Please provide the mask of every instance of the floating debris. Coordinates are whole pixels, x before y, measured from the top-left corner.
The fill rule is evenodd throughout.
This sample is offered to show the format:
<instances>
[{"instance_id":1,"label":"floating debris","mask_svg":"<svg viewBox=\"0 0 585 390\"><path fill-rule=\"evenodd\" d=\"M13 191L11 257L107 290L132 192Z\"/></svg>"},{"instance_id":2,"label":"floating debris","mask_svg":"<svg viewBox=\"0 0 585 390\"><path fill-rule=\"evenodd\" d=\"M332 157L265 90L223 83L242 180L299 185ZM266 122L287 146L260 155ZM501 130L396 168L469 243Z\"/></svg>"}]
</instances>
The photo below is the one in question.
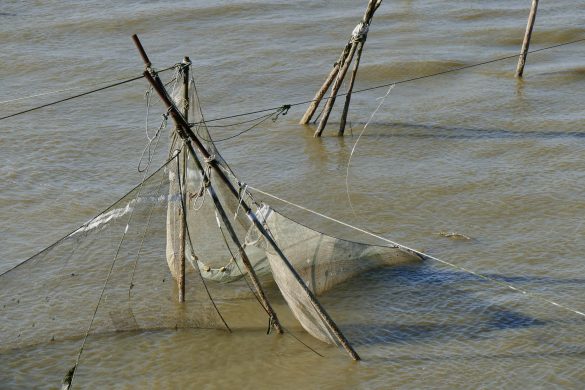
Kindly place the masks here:
<instances>
[{"instance_id":1,"label":"floating debris","mask_svg":"<svg viewBox=\"0 0 585 390\"><path fill-rule=\"evenodd\" d=\"M466 235L458 233L459 232L448 232L443 231L436 233L436 234L442 237L449 238L455 240L472 240L472 238Z\"/></svg>"}]
</instances>

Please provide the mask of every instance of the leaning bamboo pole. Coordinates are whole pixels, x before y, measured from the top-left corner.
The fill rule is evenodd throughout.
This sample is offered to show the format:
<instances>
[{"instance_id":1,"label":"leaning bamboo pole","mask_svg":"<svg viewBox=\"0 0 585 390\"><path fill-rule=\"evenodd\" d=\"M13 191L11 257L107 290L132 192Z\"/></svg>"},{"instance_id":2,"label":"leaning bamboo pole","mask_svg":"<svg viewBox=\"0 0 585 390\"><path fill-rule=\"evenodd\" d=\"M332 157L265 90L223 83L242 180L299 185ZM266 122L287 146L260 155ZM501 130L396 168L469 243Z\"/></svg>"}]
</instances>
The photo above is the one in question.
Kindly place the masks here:
<instances>
[{"instance_id":1,"label":"leaning bamboo pole","mask_svg":"<svg viewBox=\"0 0 585 390\"><path fill-rule=\"evenodd\" d=\"M341 68L340 69L331 89L330 95L325 105L324 110L316 131L314 135L316 137L320 137L327 123L338 93L339 89L341 86L344 78L351 64L352 60L357 48L357 44L354 40L351 44L350 50Z\"/></svg>"},{"instance_id":2,"label":"leaning bamboo pole","mask_svg":"<svg viewBox=\"0 0 585 390\"><path fill-rule=\"evenodd\" d=\"M194 148L195 146L213 171L226 186L231 194L238 199L243 210L254 225L281 259L308 297L314 308L339 342L354 360L360 360L359 356L305 283L285 255L259 220L254 212L245 200L240 198L239 192L228 178L215 158L210 154L190 127L169 97L163 84L158 76L150 67L150 62L137 36L135 34L132 38L137 46L147 68L143 74L147 80L157 92L163 103L178 126L180 136L187 141L186 144L191 154L196 155Z\"/></svg>"},{"instance_id":3,"label":"leaning bamboo pole","mask_svg":"<svg viewBox=\"0 0 585 390\"><path fill-rule=\"evenodd\" d=\"M318 107L325 94L338 74L341 66L345 61L350 50L351 46L351 40L346 45L341 54L337 62L335 62L333 67L323 84L316 94L302 118L299 124L305 124L309 123Z\"/></svg>"},{"instance_id":4,"label":"leaning bamboo pole","mask_svg":"<svg viewBox=\"0 0 585 390\"><path fill-rule=\"evenodd\" d=\"M248 273L260 302L269 316L271 324L279 334L283 334L283 329L279 321L276 313L271 306L249 259L246 252L235 231L230 220L215 191L211 183L210 178L193 149L189 147L189 152L202 176L202 179L209 184L206 189L212 200L220 218L233 242L238 248L238 252L244 266Z\"/></svg>"},{"instance_id":5,"label":"leaning bamboo pole","mask_svg":"<svg viewBox=\"0 0 585 390\"><path fill-rule=\"evenodd\" d=\"M532 0L531 8L528 19L527 25L519 58L516 71L516 77L521 78L523 75L525 65L530 43L532 33L536 17L537 10L538 6L538 0Z\"/></svg>"}]
</instances>

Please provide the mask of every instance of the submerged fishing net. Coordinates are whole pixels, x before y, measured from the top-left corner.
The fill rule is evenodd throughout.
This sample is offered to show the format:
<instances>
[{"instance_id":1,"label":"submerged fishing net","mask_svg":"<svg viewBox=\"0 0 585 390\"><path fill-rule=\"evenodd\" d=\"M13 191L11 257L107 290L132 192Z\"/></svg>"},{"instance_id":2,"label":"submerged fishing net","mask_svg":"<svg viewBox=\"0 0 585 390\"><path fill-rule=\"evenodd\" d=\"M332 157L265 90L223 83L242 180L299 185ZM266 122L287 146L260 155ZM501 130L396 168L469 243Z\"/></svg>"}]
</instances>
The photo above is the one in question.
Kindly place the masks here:
<instances>
[{"instance_id":1,"label":"submerged fishing net","mask_svg":"<svg viewBox=\"0 0 585 390\"><path fill-rule=\"evenodd\" d=\"M223 284L238 281L248 274L239 252L239 245L243 248L253 267L256 275L266 284L275 281L286 302L299 322L308 333L326 343L338 343L333 330L321 310L316 309L320 305L308 291L318 295L349 279L367 270L384 265L420 260L396 248L363 244L329 236L295 222L276 212L266 205L257 203L233 175L229 181L239 192L238 197L231 193L227 185L208 167L199 166L191 154L186 162L186 205L188 246L187 257L205 279ZM242 202L253 204L256 216L266 231L261 232L243 210ZM168 221L168 242L174 242L182 234L180 226L173 220ZM176 269L177 256L169 252L167 258L171 267ZM180 215L180 203L172 206L174 215ZM220 168L230 175L230 169L223 162ZM228 215L228 221L223 220L219 208ZM210 189L217 197L219 207L209 193ZM238 242L233 240L230 227ZM171 192L178 190L171 186ZM179 192L183 186L178 184ZM203 176L210 177L208 182Z\"/></svg>"},{"instance_id":2,"label":"submerged fishing net","mask_svg":"<svg viewBox=\"0 0 585 390\"><path fill-rule=\"evenodd\" d=\"M166 193L169 187L168 164L105 211L50 247L0 276L0 352L9 349L79 337L85 334L95 313L90 333L184 327L195 328L220 328L224 326L205 289L201 277L191 270L188 274L187 295L188 304L177 304L178 293L165 260L165 218L169 199Z\"/></svg>"},{"instance_id":3,"label":"submerged fishing net","mask_svg":"<svg viewBox=\"0 0 585 390\"><path fill-rule=\"evenodd\" d=\"M63 239L11 270L0 276L0 306L2 313L0 324L0 351L82 337L89 330L89 335L109 332L172 328L227 328L220 315L225 303L234 298L254 299L253 290L244 277L247 273L235 242L230 238L225 222L219 217L217 206L207 192L212 188L230 220L230 224L265 287L271 290L274 280L295 316L309 333L326 342L335 341L330 329L302 285L319 294L357 274L373 267L398 262L398 249L361 244L333 238L301 225L264 206L257 212L269 233L294 269L289 268L252 224L241 208L241 202L251 200L243 189L240 199L232 194L213 172L208 183L190 155L186 159L186 182L182 180L181 161L183 154L179 155L108 209ZM182 213L181 194L184 186L187 225L185 230L186 280L186 303L179 303L177 285ZM239 318L238 324L246 323L245 319ZM301 276L303 281L296 279L295 272ZM256 314L265 316L260 309Z\"/></svg>"}]
</instances>

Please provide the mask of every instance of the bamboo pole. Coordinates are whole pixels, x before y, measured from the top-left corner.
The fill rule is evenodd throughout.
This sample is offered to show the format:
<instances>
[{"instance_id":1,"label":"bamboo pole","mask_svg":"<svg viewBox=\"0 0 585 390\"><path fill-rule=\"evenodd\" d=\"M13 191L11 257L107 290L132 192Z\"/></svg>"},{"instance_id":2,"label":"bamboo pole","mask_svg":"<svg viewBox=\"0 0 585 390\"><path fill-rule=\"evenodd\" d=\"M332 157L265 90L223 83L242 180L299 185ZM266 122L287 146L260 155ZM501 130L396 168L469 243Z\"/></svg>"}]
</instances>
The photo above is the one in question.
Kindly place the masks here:
<instances>
[{"instance_id":1,"label":"bamboo pole","mask_svg":"<svg viewBox=\"0 0 585 390\"><path fill-rule=\"evenodd\" d=\"M516 77L522 78L530 43L532 33L536 17L537 10L538 6L538 0L532 0L531 9L529 15L526 29L522 46L521 51L518 62L516 72Z\"/></svg>"},{"instance_id":2,"label":"bamboo pole","mask_svg":"<svg viewBox=\"0 0 585 390\"><path fill-rule=\"evenodd\" d=\"M327 78L321 87L317 92L299 123L300 124L305 124L309 123L317 108L329 87L339 72L340 67L344 62L349 52L351 45L351 41L346 44L338 60L334 65Z\"/></svg>"},{"instance_id":3,"label":"bamboo pole","mask_svg":"<svg viewBox=\"0 0 585 390\"><path fill-rule=\"evenodd\" d=\"M344 134L351 98L352 91L357 74L358 69L365 41L365 37L363 41L359 42L357 50L356 59L353 70L351 76L346 96L343 110L340 122L340 126L338 134L339 136L343 136Z\"/></svg>"},{"instance_id":4,"label":"bamboo pole","mask_svg":"<svg viewBox=\"0 0 585 390\"><path fill-rule=\"evenodd\" d=\"M262 288L259 280L247 255L223 207L220 202L218 197L213 187L210 185L206 188L215 205L219 215L231 238L238 248L238 251L243 264L247 271L260 301L270 318L272 325L279 334L284 334L283 329L279 321L276 313L271 306L265 293ZM198 160L194 150L190 148L191 155L197 162ZM206 174L199 161L197 166L201 167L201 171L206 176ZM205 176L207 180L210 179Z\"/></svg>"},{"instance_id":5,"label":"bamboo pole","mask_svg":"<svg viewBox=\"0 0 585 390\"><path fill-rule=\"evenodd\" d=\"M350 356L355 360L360 360L359 356L333 321L304 282L298 273L270 235L259 221L256 215L246 201L240 198L240 194L233 184L227 177L219 165L216 159L213 158L197 137L170 99L161 81L155 73L148 69L143 74L156 91L173 118L179 126L181 130L179 135L191 141L186 144L191 154L196 154L193 148L193 144L209 164L220 180L226 185L229 190L240 202L242 208L258 230L264 236L271 247L277 253L309 298L315 309ZM141 45L137 37L134 40L137 45Z\"/></svg>"},{"instance_id":6,"label":"bamboo pole","mask_svg":"<svg viewBox=\"0 0 585 390\"><path fill-rule=\"evenodd\" d=\"M179 248L179 260L180 268L178 284L179 290L179 302L185 302L185 290L186 278L185 274L186 240L187 209L182 207L181 210L182 217L180 221ZM191 63L188 57L185 57L183 61L183 101L183 116L188 123L189 99L189 68ZM182 156L182 172L176 173L182 175L182 182L186 183L186 171L187 153L185 153L185 147L183 147ZM186 185L184 183L181 195L182 199L182 205L186 205Z\"/></svg>"},{"instance_id":7,"label":"bamboo pole","mask_svg":"<svg viewBox=\"0 0 585 390\"><path fill-rule=\"evenodd\" d=\"M320 137L326 125L332 109L336 99L337 94L350 65L356 50L357 46L356 42L352 42L350 50L347 56L345 61L339 71L331 90L330 96L325 105L323 113L317 129L313 136Z\"/></svg>"},{"instance_id":8,"label":"bamboo pole","mask_svg":"<svg viewBox=\"0 0 585 390\"><path fill-rule=\"evenodd\" d=\"M338 93L342 83L357 50L357 55L356 62L353 69L349 87L347 92L338 135L343 135L344 131L351 98L351 94L359 66L361 56L367 35L367 30L370 25L375 12L381 4L382 0L369 0L367 7L360 24L353 33L350 41L351 47L346 59L340 69L331 90L330 96L325 106L322 117L314 136L320 137L325 128ZM358 30L359 26L366 31L364 32Z\"/></svg>"},{"instance_id":9,"label":"bamboo pole","mask_svg":"<svg viewBox=\"0 0 585 390\"><path fill-rule=\"evenodd\" d=\"M367 36L367 33L358 44L356 58L351 76L340 122L340 126L338 135L343 137L344 133L352 94L353 87L356 79L361 57ZM375 12L381 4L382 0L370 0L362 21L362 23L366 23L370 26Z\"/></svg>"}]
</instances>

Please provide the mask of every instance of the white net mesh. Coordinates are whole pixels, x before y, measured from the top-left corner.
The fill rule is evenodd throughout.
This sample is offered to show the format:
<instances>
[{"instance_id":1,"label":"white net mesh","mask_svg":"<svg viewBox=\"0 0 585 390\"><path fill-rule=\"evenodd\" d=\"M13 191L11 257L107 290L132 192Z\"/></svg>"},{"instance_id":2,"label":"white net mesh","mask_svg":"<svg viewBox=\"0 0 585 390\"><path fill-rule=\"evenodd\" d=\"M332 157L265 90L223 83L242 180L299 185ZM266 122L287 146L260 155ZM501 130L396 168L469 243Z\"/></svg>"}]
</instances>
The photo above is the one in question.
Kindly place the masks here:
<instances>
[{"instance_id":1,"label":"white net mesh","mask_svg":"<svg viewBox=\"0 0 585 390\"><path fill-rule=\"evenodd\" d=\"M164 261L165 233L168 197L165 193L169 186L169 169L165 166L107 210L55 244L0 276L0 306L2 313L0 324L0 352L10 349L82 336L88 328L102 290L103 296L94 318L90 333L167 328L220 328L225 327L206 292L202 280L193 269L188 272L187 304L177 304L177 288Z\"/></svg>"}]
</instances>

